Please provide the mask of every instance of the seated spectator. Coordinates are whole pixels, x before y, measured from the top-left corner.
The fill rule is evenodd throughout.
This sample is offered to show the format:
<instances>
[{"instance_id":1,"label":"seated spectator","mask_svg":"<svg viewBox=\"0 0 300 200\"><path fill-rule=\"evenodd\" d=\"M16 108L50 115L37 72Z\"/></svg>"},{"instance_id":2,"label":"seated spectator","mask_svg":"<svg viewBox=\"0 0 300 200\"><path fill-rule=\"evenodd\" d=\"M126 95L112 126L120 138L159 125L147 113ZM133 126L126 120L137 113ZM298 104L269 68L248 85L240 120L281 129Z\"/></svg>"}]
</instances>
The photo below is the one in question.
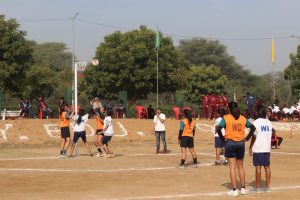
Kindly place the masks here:
<instances>
[{"instance_id":1,"label":"seated spectator","mask_svg":"<svg viewBox=\"0 0 300 200\"><path fill-rule=\"evenodd\" d=\"M299 114L297 107L297 105L298 107L297 102L295 102L294 105L291 106L290 110L290 114Z\"/></svg>"},{"instance_id":2,"label":"seated spectator","mask_svg":"<svg viewBox=\"0 0 300 200\"><path fill-rule=\"evenodd\" d=\"M32 110L32 103L30 102L32 102L30 98L27 98L25 102L25 111L24 111L29 118L34 118L34 114Z\"/></svg>"},{"instance_id":3,"label":"seated spectator","mask_svg":"<svg viewBox=\"0 0 300 200\"><path fill-rule=\"evenodd\" d=\"M22 98L21 98L19 103L19 107L20 113L19 117L24 117L26 104L24 99Z\"/></svg>"},{"instance_id":4,"label":"seated spectator","mask_svg":"<svg viewBox=\"0 0 300 200\"><path fill-rule=\"evenodd\" d=\"M272 133L271 146L274 150L275 149L279 148L283 140L283 138L281 137L276 136L276 132L275 129L272 129Z\"/></svg>"},{"instance_id":5,"label":"seated spectator","mask_svg":"<svg viewBox=\"0 0 300 200\"><path fill-rule=\"evenodd\" d=\"M147 109L148 117L148 119L154 119L155 114L156 114L153 108L152 109L152 105L149 105Z\"/></svg>"},{"instance_id":6,"label":"seated spectator","mask_svg":"<svg viewBox=\"0 0 300 200\"><path fill-rule=\"evenodd\" d=\"M120 118L124 118L126 112L126 108L124 104L123 100L121 100L118 105L117 107L118 117Z\"/></svg>"},{"instance_id":7,"label":"seated spectator","mask_svg":"<svg viewBox=\"0 0 300 200\"><path fill-rule=\"evenodd\" d=\"M114 107L112 103L111 104L110 100L107 100L106 105L105 103L105 107L104 107L107 112L113 113L113 109Z\"/></svg>"},{"instance_id":8,"label":"seated spectator","mask_svg":"<svg viewBox=\"0 0 300 200\"><path fill-rule=\"evenodd\" d=\"M49 109L44 101L43 101L41 96L39 96L37 100L37 104L38 104L37 106L39 111L42 111L43 116L47 116L46 117L48 120L49 116L51 113L52 112L50 108Z\"/></svg>"},{"instance_id":9,"label":"seated spectator","mask_svg":"<svg viewBox=\"0 0 300 200\"><path fill-rule=\"evenodd\" d=\"M283 118L288 119L286 120L291 120L292 116L291 118L291 110L288 108L286 104L284 104L282 110Z\"/></svg>"}]
</instances>

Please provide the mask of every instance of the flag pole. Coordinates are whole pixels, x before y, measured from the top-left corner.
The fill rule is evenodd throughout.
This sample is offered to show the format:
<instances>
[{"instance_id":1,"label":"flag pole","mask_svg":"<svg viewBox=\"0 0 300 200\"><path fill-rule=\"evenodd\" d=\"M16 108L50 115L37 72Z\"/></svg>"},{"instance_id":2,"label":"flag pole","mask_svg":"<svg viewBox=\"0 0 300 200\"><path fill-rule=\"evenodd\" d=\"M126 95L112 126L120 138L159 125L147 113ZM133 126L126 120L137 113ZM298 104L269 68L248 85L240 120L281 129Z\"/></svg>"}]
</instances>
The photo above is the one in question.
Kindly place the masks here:
<instances>
[{"instance_id":1,"label":"flag pole","mask_svg":"<svg viewBox=\"0 0 300 200\"><path fill-rule=\"evenodd\" d=\"M158 63L159 60L158 55L158 47L156 50L157 63L157 67L156 65L157 69L157 98L156 96L157 100L157 103L156 101L157 105L157 109L159 107L158 104L158 97L159 87L158 82L159 84L158 79L158 72L159 74Z\"/></svg>"},{"instance_id":2,"label":"flag pole","mask_svg":"<svg viewBox=\"0 0 300 200\"><path fill-rule=\"evenodd\" d=\"M273 61L273 96L275 100L276 93L275 88L275 66Z\"/></svg>"}]
</instances>

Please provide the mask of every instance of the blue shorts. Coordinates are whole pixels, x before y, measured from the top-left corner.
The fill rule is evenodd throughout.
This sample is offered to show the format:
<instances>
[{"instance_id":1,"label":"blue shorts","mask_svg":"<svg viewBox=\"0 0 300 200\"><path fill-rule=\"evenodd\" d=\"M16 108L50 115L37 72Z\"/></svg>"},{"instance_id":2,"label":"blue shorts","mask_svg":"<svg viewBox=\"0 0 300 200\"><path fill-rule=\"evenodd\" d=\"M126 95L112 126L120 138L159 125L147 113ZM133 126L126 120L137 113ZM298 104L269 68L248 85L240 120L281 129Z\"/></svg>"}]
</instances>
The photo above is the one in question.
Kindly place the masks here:
<instances>
[{"instance_id":1,"label":"blue shorts","mask_svg":"<svg viewBox=\"0 0 300 200\"><path fill-rule=\"evenodd\" d=\"M103 144L107 145L109 145L107 144L111 141L112 137L113 136L104 136L102 140L102 144L105 145Z\"/></svg>"},{"instance_id":2,"label":"blue shorts","mask_svg":"<svg viewBox=\"0 0 300 200\"><path fill-rule=\"evenodd\" d=\"M220 137L215 137L215 148L223 148L224 147L224 143L221 139Z\"/></svg>"},{"instance_id":3,"label":"blue shorts","mask_svg":"<svg viewBox=\"0 0 300 200\"><path fill-rule=\"evenodd\" d=\"M241 160L244 158L245 150L245 142L243 141L239 141L227 140L225 143L225 157L228 158L235 158Z\"/></svg>"},{"instance_id":4,"label":"blue shorts","mask_svg":"<svg viewBox=\"0 0 300 200\"><path fill-rule=\"evenodd\" d=\"M253 153L253 165L256 166L269 166L270 164L270 154L269 152L267 153Z\"/></svg>"},{"instance_id":5,"label":"blue shorts","mask_svg":"<svg viewBox=\"0 0 300 200\"><path fill-rule=\"evenodd\" d=\"M80 132L74 132L73 142L74 144L78 142L78 141L80 137L85 144L87 142L86 137L86 132L84 131Z\"/></svg>"}]
</instances>

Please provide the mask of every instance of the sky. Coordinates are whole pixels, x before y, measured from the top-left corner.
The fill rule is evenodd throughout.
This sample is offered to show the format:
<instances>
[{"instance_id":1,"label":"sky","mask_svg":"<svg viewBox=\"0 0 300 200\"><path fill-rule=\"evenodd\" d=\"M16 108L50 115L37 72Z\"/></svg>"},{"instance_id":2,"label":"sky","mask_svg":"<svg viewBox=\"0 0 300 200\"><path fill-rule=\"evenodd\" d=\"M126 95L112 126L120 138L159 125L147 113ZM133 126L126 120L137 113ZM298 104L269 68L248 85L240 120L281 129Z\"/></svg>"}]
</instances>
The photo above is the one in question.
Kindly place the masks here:
<instances>
[{"instance_id":1,"label":"sky","mask_svg":"<svg viewBox=\"0 0 300 200\"><path fill-rule=\"evenodd\" d=\"M6 19L14 18L20 23L20 29L27 31L26 38L40 42L62 42L67 44L68 50L72 50L72 18L78 12L75 23L75 55L78 61L89 61L94 57L96 48L104 40L104 36L118 30L124 32L135 29L142 25L155 30L157 25L162 33L172 37L175 45L182 39L191 39L195 37L201 37L217 39L228 47L229 54L235 57L237 62L253 73L259 75L272 72L271 53L271 37L275 38L276 57L275 62L275 71L281 71L290 64L289 53L295 53L300 40L296 38L291 38L291 35L300 36L300 29L298 25L300 17L300 0L294 0L169 0L25 0L0 0L0 13L5 15ZM63 20L31 21L45 19L61 19ZM94 22L94 24L86 23L84 21Z\"/></svg>"}]
</instances>

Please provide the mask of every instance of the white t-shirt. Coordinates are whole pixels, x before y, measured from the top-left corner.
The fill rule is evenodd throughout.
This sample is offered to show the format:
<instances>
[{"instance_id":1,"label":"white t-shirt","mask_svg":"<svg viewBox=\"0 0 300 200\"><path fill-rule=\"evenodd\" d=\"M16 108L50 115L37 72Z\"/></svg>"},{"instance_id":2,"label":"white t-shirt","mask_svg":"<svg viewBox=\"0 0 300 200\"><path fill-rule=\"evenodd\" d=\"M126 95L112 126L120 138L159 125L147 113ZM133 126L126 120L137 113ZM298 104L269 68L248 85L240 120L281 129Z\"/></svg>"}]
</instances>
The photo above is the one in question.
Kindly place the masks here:
<instances>
[{"instance_id":1,"label":"white t-shirt","mask_svg":"<svg viewBox=\"0 0 300 200\"><path fill-rule=\"evenodd\" d=\"M273 108L272 112L276 113L280 112L280 108L278 106L274 106L274 110Z\"/></svg>"},{"instance_id":2,"label":"white t-shirt","mask_svg":"<svg viewBox=\"0 0 300 200\"><path fill-rule=\"evenodd\" d=\"M102 127L106 128L108 125L108 128L104 131L104 135L107 136L113 136L114 132L114 130L111 116L107 116L106 118L105 116L104 122L104 126Z\"/></svg>"},{"instance_id":3,"label":"white t-shirt","mask_svg":"<svg viewBox=\"0 0 300 200\"><path fill-rule=\"evenodd\" d=\"M294 111L297 111L297 108L295 106L291 106L290 111L289 115L290 114L293 114Z\"/></svg>"},{"instance_id":4,"label":"white t-shirt","mask_svg":"<svg viewBox=\"0 0 300 200\"><path fill-rule=\"evenodd\" d=\"M155 127L155 131L165 131L166 129L165 130L165 125L163 121L163 123L158 119L156 115L154 117L153 123L154 121ZM163 120L167 119L166 118L165 114L162 114L162 113L158 116Z\"/></svg>"},{"instance_id":5,"label":"white t-shirt","mask_svg":"<svg viewBox=\"0 0 300 200\"><path fill-rule=\"evenodd\" d=\"M271 148L272 129L272 123L267 119L259 118L253 122L253 124L256 128L256 131L253 133L256 135L256 139L254 144L252 148L253 153L261 153L265 152L266 153L270 152Z\"/></svg>"},{"instance_id":6,"label":"white t-shirt","mask_svg":"<svg viewBox=\"0 0 300 200\"><path fill-rule=\"evenodd\" d=\"M88 120L88 116L90 115L87 114L83 116L82 117L80 124L77 123L77 120L79 116L78 115L74 116L73 117L74 123L75 121L74 132L80 132L85 131L85 127Z\"/></svg>"},{"instance_id":7,"label":"white t-shirt","mask_svg":"<svg viewBox=\"0 0 300 200\"><path fill-rule=\"evenodd\" d=\"M221 117L220 117L216 119L215 122L215 127L217 127L220 123L222 119ZM223 128L222 127L221 131L224 137L225 133L225 129ZM214 137L219 137L218 133L215 131Z\"/></svg>"},{"instance_id":8,"label":"white t-shirt","mask_svg":"<svg viewBox=\"0 0 300 200\"><path fill-rule=\"evenodd\" d=\"M286 107L282 109L285 114L290 114L290 109Z\"/></svg>"}]
</instances>

